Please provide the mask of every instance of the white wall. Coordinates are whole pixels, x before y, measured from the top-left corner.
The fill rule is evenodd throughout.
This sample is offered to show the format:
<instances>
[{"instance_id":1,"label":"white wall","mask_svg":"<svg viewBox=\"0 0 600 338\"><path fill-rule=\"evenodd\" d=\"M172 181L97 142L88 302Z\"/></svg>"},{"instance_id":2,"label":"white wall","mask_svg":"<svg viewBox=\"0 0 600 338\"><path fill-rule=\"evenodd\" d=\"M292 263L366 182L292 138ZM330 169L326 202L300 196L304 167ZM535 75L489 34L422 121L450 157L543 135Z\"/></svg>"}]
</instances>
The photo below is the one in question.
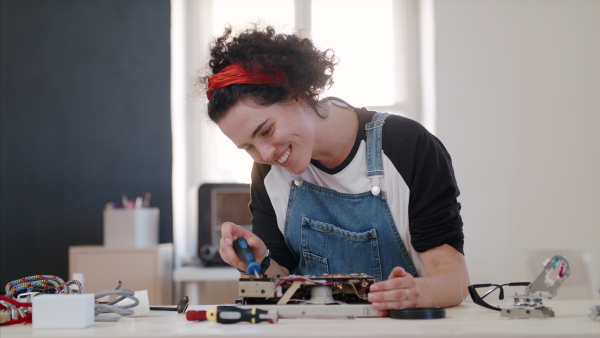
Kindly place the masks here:
<instances>
[{"instance_id":1,"label":"white wall","mask_svg":"<svg viewBox=\"0 0 600 338\"><path fill-rule=\"evenodd\" d=\"M465 248L472 283L526 281L530 280L523 263L526 253L533 248L558 250L580 248L600 249L600 0L534 0L520 1L484 0L436 0L434 4L436 133L451 153L461 193L466 240Z\"/></svg>"},{"instance_id":2,"label":"white wall","mask_svg":"<svg viewBox=\"0 0 600 338\"><path fill-rule=\"evenodd\" d=\"M525 254L531 249L550 249L559 251L575 248L600 248L600 0L432 0L433 4L433 45L426 48L433 51L432 58L423 65L432 71L433 89L423 94L434 94L424 107L435 112L436 121L429 121L428 111L424 123L435 128L438 135L451 152L461 193L466 240L466 255L472 283L526 281L540 272L527 272L524 262ZM204 163L189 164L175 176L185 178L185 182L173 185L180 188L178 207L185 209L185 217L176 221L179 231L175 234L180 260L195 253L195 234L185 230L195 227L195 218L189 215L195 208L195 191L184 184L194 181ZM203 136L193 132L201 122L194 107L182 107L179 135L186 139L187 153L197 151ZM194 7L207 3L173 0L180 15L203 10ZM199 54L190 53L188 69L198 70ZM185 47L203 45L207 42L183 41ZM174 81L190 81L189 77L180 74ZM183 26L190 25L179 18L173 22ZM177 102L190 102L185 93Z\"/></svg>"}]
</instances>

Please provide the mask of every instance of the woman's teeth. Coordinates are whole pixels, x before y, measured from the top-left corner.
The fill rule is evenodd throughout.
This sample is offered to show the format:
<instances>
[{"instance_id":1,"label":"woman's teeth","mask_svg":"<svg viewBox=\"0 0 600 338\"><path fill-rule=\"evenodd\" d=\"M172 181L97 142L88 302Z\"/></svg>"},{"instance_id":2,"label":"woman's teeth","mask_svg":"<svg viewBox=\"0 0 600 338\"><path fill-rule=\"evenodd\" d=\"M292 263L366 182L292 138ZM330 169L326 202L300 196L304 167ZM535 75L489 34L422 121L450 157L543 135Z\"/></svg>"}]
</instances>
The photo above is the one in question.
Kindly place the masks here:
<instances>
[{"instance_id":1,"label":"woman's teeth","mask_svg":"<svg viewBox=\"0 0 600 338\"><path fill-rule=\"evenodd\" d=\"M286 162L290 154L291 150L289 147L286 152L278 159L276 161L280 164L282 164Z\"/></svg>"}]
</instances>

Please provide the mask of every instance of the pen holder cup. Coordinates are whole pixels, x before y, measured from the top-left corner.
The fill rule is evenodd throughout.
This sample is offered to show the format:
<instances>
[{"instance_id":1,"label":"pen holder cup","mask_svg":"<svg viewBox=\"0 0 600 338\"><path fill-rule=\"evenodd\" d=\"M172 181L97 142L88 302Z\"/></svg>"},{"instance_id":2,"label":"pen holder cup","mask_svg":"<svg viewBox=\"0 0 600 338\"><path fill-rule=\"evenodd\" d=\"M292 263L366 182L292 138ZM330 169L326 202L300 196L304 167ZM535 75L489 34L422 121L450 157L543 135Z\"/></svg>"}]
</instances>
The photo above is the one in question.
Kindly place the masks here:
<instances>
[{"instance_id":1,"label":"pen holder cup","mask_svg":"<svg viewBox=\"0 0 600 338\"><path fill-rule=\"evenodd\" d=\"M108 209L104 210L104 221L103 225L104 239L104 246L116 248L136 248L154 246L158 245L159 212L159 208L137 208L135 209Z\"/></svg>"}]
</instances>

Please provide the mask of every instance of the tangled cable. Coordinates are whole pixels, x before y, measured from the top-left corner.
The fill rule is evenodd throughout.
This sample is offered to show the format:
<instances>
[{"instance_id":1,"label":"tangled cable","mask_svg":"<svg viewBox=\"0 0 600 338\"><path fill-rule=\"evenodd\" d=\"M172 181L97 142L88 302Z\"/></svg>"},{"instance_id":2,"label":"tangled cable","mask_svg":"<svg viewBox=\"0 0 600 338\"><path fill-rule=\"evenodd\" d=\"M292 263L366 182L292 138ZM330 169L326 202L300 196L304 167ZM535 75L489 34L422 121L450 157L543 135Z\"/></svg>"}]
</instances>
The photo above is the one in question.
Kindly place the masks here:
<instances>
[{"instance_id":1,"label":"tangled cable","mask_svg":"<svg viewBox=\"0 0 600 338\"><path fill-rule=\"evenodd\" d=\"M65 281L57 276L49 275L34 275L9 282L5 287L6 296L0 296L0 325L6 325L20 323L32 323L32 306L31 299L38 294L48 293L63 294L80 294L83 290L82 284L78 280ZM107 313L114 313L122 316L131 315L135 312L129 308L137 307L139 303L132 290L120 289L123 283L120 279L117 286L113 289L100 292L94 295L95 303L95 321L117 321L119 316L100 317L99 315ZM118 296L116 299L107 303L100 303L99 299L114 295ZM126 299L132 300L129 304L123 305L116 305Z\"/></svg>"},{"instance_id":2,"label":"tangled cable","mask_svg":"<svg viewBox=\"0 0 600 338\"><path fill-rule=\"evenodd\" d=\"M82 293L83 289L82 285L78 280L65 281L59 277L51 275L34 275L32 276L26 277L9 282L5 287L5 292L7 297L15 298L24 291L28 292L26 301L31 302L31 293L34 292L49 293L54 289L53 293L62 294L75 294Z\"/></svg>"},{"instance_id":3,"label":"tangled cable","mask_svg":"<svg viewBox=\"0 0 600 338\"><path fill-rule=\"evenodd\" d=\"M21 323L32 323L32 317L31 308L32 304L28 302L20 302L8 297L0 295L0 325L7 325Z\"/></svg>"},{"instance_id":4,"label":"tangled cable","mask_svg":"<svg viewBox=\"0 0 600 338\"><path fill-rule=\"evenodd\" d=\"M119 297L113 301L106 303L97 303L95 306L95 315L96 313L95 321L118 321L119 317L99 317L98 315L105 313L115 313L122 316L131 315L135 312L130 309L138 305L139 301L134 295L133 291L125 289L119 290L122 285L122 281L120 279L117 286L112 290L103 291L95 294L95 299L97 300L104 297L112 295L118 295ZM115 305L125 299L129 299L134 302L126 305Z\"/></svg>"}]
</instances>

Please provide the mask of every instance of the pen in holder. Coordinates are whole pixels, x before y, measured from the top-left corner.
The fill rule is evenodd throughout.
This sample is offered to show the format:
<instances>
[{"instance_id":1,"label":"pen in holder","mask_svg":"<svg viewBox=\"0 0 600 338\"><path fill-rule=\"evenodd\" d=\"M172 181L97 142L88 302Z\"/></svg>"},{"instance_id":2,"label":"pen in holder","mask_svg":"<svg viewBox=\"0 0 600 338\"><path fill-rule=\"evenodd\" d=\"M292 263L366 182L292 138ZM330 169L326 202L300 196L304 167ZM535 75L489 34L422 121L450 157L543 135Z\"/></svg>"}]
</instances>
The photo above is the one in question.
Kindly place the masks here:
<instances>
[{"instance_id":1,"label":"pen in holder","mask_svg":"<svg viewBox=\"0 0 600 338\"><path fill-rule=\"evenodd\" d=\"M142 208L122 209L105 209L103 226L104 230L104 247L134 248L154 246L158 245L159 208Z\"/></svg>"}]
</instances>

